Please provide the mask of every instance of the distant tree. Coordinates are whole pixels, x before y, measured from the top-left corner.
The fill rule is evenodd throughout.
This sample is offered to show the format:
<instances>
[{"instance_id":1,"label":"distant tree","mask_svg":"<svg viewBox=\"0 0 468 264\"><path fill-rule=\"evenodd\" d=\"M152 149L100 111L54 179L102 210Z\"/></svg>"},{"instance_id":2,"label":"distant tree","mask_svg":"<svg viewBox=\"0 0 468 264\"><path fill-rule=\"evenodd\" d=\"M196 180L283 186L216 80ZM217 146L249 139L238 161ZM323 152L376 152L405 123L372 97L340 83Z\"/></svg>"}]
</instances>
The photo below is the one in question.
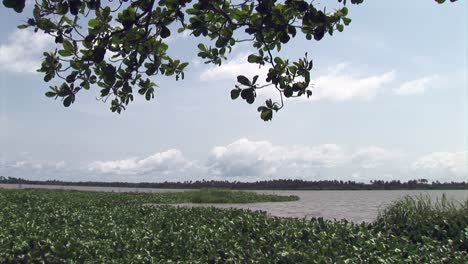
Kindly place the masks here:
<instances>
[{"instance_id":1,"label":"distant tree","mask_svg":"<svg viewBox=\"0 0 468 264\"><path fill-rule=\"evenodd\" d=\"M427 184L428 182L428 180L423 178L422 179L418 179L418 181L422 184Z\"/></svg>"},{"instance_id":2,"label":"distant tree","mask_svg":"<svg viewBox=\"0 0 468 264\"><path fill-rule=\"evenodd\" d=\"M208 64L221 65L226 56L238 42L249 42L257 51L248 56L247 62L269 67L266 80L259 80L257 76L237 76L237 84L231 92L231 99L241 98L250 104L255 102L257 89L274 89L279 93L279 102L268 99L258 110L262 119L267 121L272 119L273 113L283 108L284 104L283 97L312 96L310 71L314 68L312 61L307 55L295 61L278 56L282 46L301 33L309 40L321 41L326 34L333 35L336 31L341 32L351 22L345 4L361 4L364 0L337 0L344 6L332 12L318 9L314 1L292 0L279 1L273 0L243 0L239 1L217 0L118 0L112 1L90 0L36 0L32 17L24 24L18 27L22 29L30 27L49 35L62 47L58 50L43 53L42 66L38 71L43 73L46 83L55 78L64 79L60 86L51 86L45 96L61 99L64 106L68 107L74 102L78 92L82 90L88 90L96 84L100 89L100 99L105 102L110 101L110 111L120 113L134 98L135 91L149 100L153 99L156 85L151 77L156 75L175 76L176 80L183 78L188 63L171 57L166 53L169 47L167 39L172 35L186 31L196 37L207 37L212 45L198 44L198 56ZM3 0L3 5L19 13L23 11L26 0ZM435 0L443 4L446 0Z\"/></svg>"}]
</instances>

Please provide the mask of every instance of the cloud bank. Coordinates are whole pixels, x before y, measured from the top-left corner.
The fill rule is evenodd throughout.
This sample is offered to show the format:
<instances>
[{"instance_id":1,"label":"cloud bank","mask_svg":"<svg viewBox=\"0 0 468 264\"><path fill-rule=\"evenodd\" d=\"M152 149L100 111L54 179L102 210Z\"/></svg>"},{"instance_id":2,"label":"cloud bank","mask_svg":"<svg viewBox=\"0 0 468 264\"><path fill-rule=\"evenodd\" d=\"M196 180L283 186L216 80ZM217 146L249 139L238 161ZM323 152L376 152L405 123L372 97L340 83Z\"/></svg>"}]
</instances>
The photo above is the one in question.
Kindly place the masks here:
<instances>
[{"instance_id":1,"label":"cloud bank","mask_svg":"<svg viewBox=\"0 0 468 264\"><path fill-rule=\"evenodd\" d=\"M436 152L425 155L419 158L411 164L411 168L415 173L428 175L425 177L435 179L445 176L445 178L450 179L461 181L468 181L468 151L460 151L458 152Z\"/></svg>"},{"instance_id":2,"label":"cloud bank","mask_svg":"<svg viewBox=\"0 0 468 264\"><path fill-rule=\"evenodd\" d=\"M411 156L404 151L384 148L377 146L366 146L355 148L349 148L335 144L323 144L311 146L303 145L277 145L265 140L255 141L243 138L225 145L212 147L204 161L193 160L184 156L181 150L171 149L140 157L132 157L114 160L102 160L79 165L64 161L52 162L35 162L30 160L12 161L1 160L0 175L40 179L56 179L76 181L84 180L99 181L127 181L131 182L156 181L214 180L247 181L278 179L328 180L332 179L368 182L372 180L407 180L423 178L433 181L466 181L468 177L467 151L429 153L419 156Z\"/></svg>"}]
</instances>

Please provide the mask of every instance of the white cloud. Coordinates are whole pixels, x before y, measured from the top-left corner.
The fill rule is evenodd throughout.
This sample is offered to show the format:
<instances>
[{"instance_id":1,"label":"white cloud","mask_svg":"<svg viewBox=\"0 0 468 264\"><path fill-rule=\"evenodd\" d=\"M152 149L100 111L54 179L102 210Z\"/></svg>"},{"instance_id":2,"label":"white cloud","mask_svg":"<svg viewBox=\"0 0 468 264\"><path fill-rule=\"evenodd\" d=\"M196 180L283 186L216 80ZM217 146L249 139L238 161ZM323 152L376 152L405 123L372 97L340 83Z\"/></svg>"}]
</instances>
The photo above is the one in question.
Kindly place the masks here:
<instances>
[{"instance_id":1,"label":"white cloud","mask_svg":"<svg viewBox=\"0 0 468 264\"><path fill-rule=\"evenodd\" d=\"M66 162L64 161L55 162L53 161L35 160L30 158L21 159L17 160L9 160L5 158L0 163L0 175L7 176L41 180L62 179L66 178L71 179L70 176L75 170L77 168L70 168Z\"/></svg>"},{"instance_id":2,"label":"white cloud","mask_svg":"<svg viewBox=\"0 0 468 264\"><path fill-rule=\"evenodd\" d=\"M58 170L66 169L67 165L67 163L66 162L62 160L62 161L56 163L55 165L55 169Z\"/></svg>"},{"instance_id":3,"label":"white cloud","mask_svg":"<svg viewBox=\"0 0 468 264\"><path fill-rule=\"evenodd\" d=\"M325 74L321 75L317 78L312 78L312 83L314 84L312 100L317 100L326 99L336 101L342 101L359 98L368 100L376 96L379 91L395 79L396 74L392 71L374 75L361 75L349 73L356 70L352 69L345 73L345 70L349 69L350 64L346 63L341 63L330 69Z\"/></svg>"},{"instance_id":4,"label":"white cloud","mask_svg":"<svg viewBox=\"0 0 468 264\"><path fill-rule=\"evenodd\" d=\"M393 150L389 150L376 146L370 146L368 147L360 148L356 150L352 156L352 163L356 164L360 167L366 169L373 169L384 166L387 162L397 160L403 156L404 154L398 151Z\"/></svg>"},{"instance_id":5,"label":"white cloud","mask_svg":"<svg viewBox=\"0 0 468 264\"><path fill-rule=\"evenodd\" d=\"M401 84L398 88L394 90L394 93L398 95L406 95L421 94L425 92L427 88L428 84L429 84L433 81L439 77L436 75L431 75L433 76L428 76L414 80L408 81Z\"/></svg>"},{"instance_id":6,"label":"white cloud","mask_svg":"<svg viewBox=\"0 0 468 264\"><path fill-rule=\"evenodd\" d=\"M460 151L458 152L434 152L426 155L419 158L411 164L411 169L417 172L423 173L433 179L443 179L447 178L463 180L468 181L468 151Z\"/></svg>"},{"instance_id":7,"label":"white cloud","mask_svg":"<svg viewBox=\"0 0 468 264\"><path fill-rule=\"evenodd\" d=\"M283 178L307 178L310 180L316 179L317 175L324 171L326 178L335 178L339 175L344 175L349 176L348 170L351 168L356 169L374 169L384 166L386 162L398 159L400 155L396 152L373 146L363 148L353 151L349 151L342 147L335 144L325 144L314 146L278 146L266 141L251 141L247 139L240 139L225 146L219 146L212 149L212 154L207 165L212 171L213 175L222 175L227 177L254 178L260 179Z\"/></svg>"},{"instance_id":8,"label":"white cloud","mask_svg":"<svg viewBox=\"0 0 468 264\"><path fill-rule=\"evenodd\" d=\"M311 82L313 86L312 90L313 92L312 100L323 100L342 101L354 99L362 99L369 100L376 96L384 87L395 79L396 74L392 71L388 71L380 74L370 75L362 75L346 72L350 67L350 63L340 63L329 69L323 74L314 79L313 75ZM256 75L260 76L259 80L265 80L268 72L268 67L259 68L257 64L252 64L247 62L247 53L241 53L229 62L218 67L214 66L202 72L200 79L204 81L235 80L237 75L244 75L250 78ZM258 91L258 95L267 98L277 98L279 95L275 89L267 88ZM304 95L303 99L308 100Z\"/></svg>"},{"instance_id":9,"label":"white cloud","mask_svg":"<svg viewBox=\"0 0 468 264\"><path fill-rule=\"evenodd\" d=\"M186 167L190 165L189 161L185 159L180 151L176 149L170 149L163 152L159 152L145 158L133 158L109 161L97 161L90 164L88 169L92 172L96 172L105 174L126 175L141 175L153 172L164 174L168 174L183 171Z\"/></svg>"},{"instance_id":10,"label":"white cloud","mask_svg":"<svg viewBox=\"0 0 468 264\"><path fill-rule=\"evenodd\" d=\"M397 179L405 181L414 179L425 178L432 181L468 181L468 151L450 152L435 152L418 158L410 157L404 151L384 148L377 146L368 146L349 148L335 144L305 145L277 145L267 141L256 141L243 138L226 145L213 147L207 159L203 162L186 158L180 150L175 149L159 152L149 156L93 162L79 165L64 161L52 162L35 161L30 159L20 159L15 162L0 158L0 175L32 179L47 180L53 179L75 181L113 181L136 182L202 180L231 180L248 181L280 179L327 180L352 180L366 182L373 180L392 180Z\"/></svg>"},{"instance_id":11,"label":"white cloud","mask_svg":"<svg viewBox=\"0 0 468 264\"><path fill-rule=\"evenodd\" d=\"M35 73L40 66L40 59L43 52L53 45L54 41L50 36L39 32L35 34L32 30L27 29L23 30L17 30L10 34L0 46L0 71L19 73Z\"/></svg>"},{"instance_id":12,"label":"white cloud","mask_svg":"<svg viewBox=\"0 0 468 264\"><path fill-rule=\"evenodd\" d=\"M13 164L12 165L13 168L20 169L39 170L45 169L46 165L41 162L36 161L22 160L20 161L18 161ZM48 167L54 167L54 165L51 166L46 166ZM48 165L50 165L49 163Z\"/></svg>"}]
</instances>

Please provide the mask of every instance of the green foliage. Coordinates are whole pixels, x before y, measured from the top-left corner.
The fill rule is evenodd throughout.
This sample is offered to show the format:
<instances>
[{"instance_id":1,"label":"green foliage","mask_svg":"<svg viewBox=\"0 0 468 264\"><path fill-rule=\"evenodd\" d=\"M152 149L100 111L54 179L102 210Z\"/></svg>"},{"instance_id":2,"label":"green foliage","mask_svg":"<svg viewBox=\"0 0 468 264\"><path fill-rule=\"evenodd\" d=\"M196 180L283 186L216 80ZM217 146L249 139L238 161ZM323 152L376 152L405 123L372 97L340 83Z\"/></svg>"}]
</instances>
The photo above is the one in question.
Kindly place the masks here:
<instances>
[{"instance_id":1,"label":"green foliage","mask_svg":"<svg viewBox=\"0 0 468 264\"><path fill-rule=\"evenodd\" d=\"M246 203L269 202L279 202L296 201L300 198L296 196L283 196L263 194L258 194L254 192L238 191L233 191L225 189L210 189L204 189L193 191L187 191L179 193L174 193L162 194L162 196L173 196L173 199L178 200L178 203L190 202L191 203Z\"/></svg>"},{"instance_id":2,"label":"green foliage","mask_svg":"<svg viewBox=\"0 0 468 264\"><path fill-rule=\"evenodd\" d=\"M96 0L38 0L34 6L32 18L18 28L32 27L36 32L41 31L53 37L56 43L63 43L63 49L45 53L41 68L37 70L43 73L46 82L56 78L61 78L66 86L51 86L46 96L56 98L61 98L65 107L71 106L78 92L84 89L88 90L92 86L100 86L100 99L106 103L110 98L110 111L121 113L134 98L134 89L147 100L153 99L157 85L153 82L155 75L175 76L176 80L184 77L184 71L188 64L166 54L169 47L167 39L174 34L171 29L178 27L177 34L188 30L193 37L206 37L211 45L200 43L198 56L208 64L220 65L235 44L248 41L257 52L248 56L248 62L268 67L268 77L259 84L245 76L238 76L239 86L230 92L232 100L240 97L250 104L254 103L256 98L256 90L268 87L277 91L280 98L279 102L267 101L265 105L258 108L261 118L265 121L271 120L274 113L284 107L283 97L312 96L310 72L312 68L312 61L305 57L294 61L276 56L280 51L282 46L301 34L309 40L321 41L327 34L332 36L335 31L342 32L351 22L346 4L361 4L364 0L337 0L344 6L331 12L318 9L314 1L292 0L281 1L273 0L244 0L240 1L204 0L193 1L189 0L118 0L117 9L111 2ZM3 0L4 6L21 13L25 6L25 1ZM441 4L446 1L435 0Z\"/></svg>"},{"instance_id":3,"label":"green foliage","mask_svg":"<svg viewBox=\"0 0 468 264\"><path fill-rule=\"evenodd\" d=\"M14 9L17 13L21 13L23 10L24 9L26 0L3 0L3 4L5 7Z\"/></svg>"},{"instance_id":4,"label":"green foliage","mask_svg":"<svg viewBox=\"0 0 468 264\"><path fill-rule=\"evenodd\" d=\"M466 253L447 241L425 237L423 243L415 243L404 234L398 236L384 229L374 229L373 225L352 223L345 221L330 221L319 218L310 220L269 217L265 213L242 210L227 210L212 208L181 208L170 206L144 206L143 203L160 202L175 202L180 194L133 194L16 190L0 190L0 263L175 263L467 263Z\"/></svg>"},{"instance_id":5,"label":"green foliage","mask_svg":"<svg viewBox=\"0 0 468 264\"><path fill-rule=\"evenodd\" d=\"M430 197L422 195L418 197L407 196L402 199L395 202L381 211L375 223L376 230L384 230L399 236L405 236L415 243L424 243L428 238L453 244L461 250L468 251L468 200L461 204L447 199L445 195L439 200L432 201Z\"/></svg>"}]
</instances>

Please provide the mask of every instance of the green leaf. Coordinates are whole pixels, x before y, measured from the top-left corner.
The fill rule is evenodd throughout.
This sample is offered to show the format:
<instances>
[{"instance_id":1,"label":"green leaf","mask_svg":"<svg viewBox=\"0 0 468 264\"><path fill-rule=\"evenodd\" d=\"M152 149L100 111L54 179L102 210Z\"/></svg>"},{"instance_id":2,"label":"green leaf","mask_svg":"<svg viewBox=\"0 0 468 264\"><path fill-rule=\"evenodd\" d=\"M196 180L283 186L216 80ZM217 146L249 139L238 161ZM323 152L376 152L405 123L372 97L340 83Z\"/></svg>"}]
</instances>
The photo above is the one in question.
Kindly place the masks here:
<instances>
[{"instance_id":1,"label":"green leaf","mask_svg":"<svg viewBox=\"0 0 468 264\"><path fill-rule=\"evenodd\" d=\"M292 87L288 87L290 86L286 87L283 91L285 97L291 97L293 95L293 91Z\"/></svg>"},{"instance_id":2,"label":"green leaf","mask_svg":"<svg viewBox=\"0 0 468 264\"><path fill-rule=\"evenodd\" d=\"M74 48L73 44L69 41L67 40L63 40L63 46L64 50L68 51L72 53L74 52Z\"/></svg>"},{"instance_id":3,"label":"green leaf","mask_svg":"<svg viewBox=\"0 0 468 264\"><path fill-rule=\"evenodd\" d=\"M231 38L225 37L219 37L215 43L215 46L219 48L221 48L227 45L230 39Z\"/></svg>"},{"instance_id":4,"label":"green leaf","mask_svg":"<svg viewBox=\"0 0 468 264\"><path fill-rule=\"evenodd\" d=\"M341 14L344 16L348 15L348 8L347 7L343 7L341 10Z\"/></svg>"},{"instance_id":5,"label":"green leaf","mask_svg":"<svg viewBox=\"0 0 468 264\"><path fill-rule=\"evenodd\" d=\"M45 93L45 96L50 97L55 97L56 95L56 93L51 91L49 91Z\"/></svg>"},{"instance_id":6,"label":"green leaf","mask_svg":"<svg viewBox=\"0 0 468 264\"><path fill-rule=\"evenodd\" d=\"M50 31L57 28L56 24L49 19L47 18L41 18L37 20L37 24L39 28L47 32L51 32Z\"/></svg>"},{"instance_id":7,"label":"green leaf","mask_svg":"<svg viewBox=\"0 0 468 264\"><path fill-rule=\"evenodd\" d=\"M171 34L170 30L165 26L162 26L161 29L160 35L162 39L169 37Z\"/></svg>"},{"instance_id":8,"label":"green leaf","mask_svg":"<svg viewBox=\"0 0 468 264\"><path fill-rule=\"evenodd\" d=\"M64 21L69 25L73 25L74 23L72 20L65 16L61 17L63 18L63 22Z\"/></svg>"},{"instance_id":9,"label":"green leaf","mask_svg":"<svg viewBox=\"0 0 468 264\"><path fill-rule=\"evenodd\" d=\"M63 35L59 35L55 37L55 43L63 43L64 37L63 39Z\"/></svg>"},{"instance_id":10,"label":"green leaf","mask_svg":"<svg viewBox=\"0 0 468 264\"><path fill-rule=\"evenodd\" d=\"M63 2L59 2L57 5L57 13L60 15L65 15L69 10L69 6L67 2L65 1Z\"/></svg>"},{"instance_id":11,"label":"green leaf","mask_svg":"<svg viewBox=\"0 0 468 264\"><path fill-rule=\"evenodd\" d=\"M248 62L251 63L257 63L261 61L261 58L259 56L251 54L251 55L248 56Z\"/></svg>"},{"instance_id":12,"label":"green leaf","mask_svg":"<svg viewBox=\"0 0 468 264\"><path fill-rule=\"evenodd\" d=\"M65 107L69 107L74 100L74 95L70 95L68 96L63 100L63 104Z\"/></svg>"},{"instance_id":13,"label":"green leaf","mask_svg":"<svg viewBox=\"0 0 468 264\"><path fill-rule=\"evenodd\" d=\"M106 49L102 47L99 47L95 49L93 53L93 60L95 63L99 63L103 61L106 51Z\"/></svg>"},{"instance_id":14,"label":"green leaf","mask_svg":"<svg viewBox=\"0 0 468 264\"><path fill-rule=\"evenodd\" d=\"M252 104L255 100L255 92L253 88L248 88L250 89L245 89L241 91L241 98L242 98L248 102L250 104Z\"/></svg>"},{"instance_id":15,"label":"green leaf","mask_svg":"<svg viewBox=\"0 0 468 264\"><path fill-rule=\"evenodd\" d=\"M151 100L152 96L154 96L152 92L148 91L147 91L145 95L145 99L148 101Z\"/></svg>"},{"instance_id":16,"label":"green leaf","mask_svg":"<svg viewBox=\"0 0 468 264\"><path fill-rule=\"evenodd\" d=\"M274 61L276 64L280 64L280 65L284 64L284 62L280 57L276 57L275 56Z\"/></svg>"},{"instance_id":17,"label":"green leaf","mask_svg":"<svg viewBox=\"0 0 468 264\"><path fill-rule=\"evenodd\" d=\"M206 52L207 50L204 44L200 43L200 45L199 43L197 47L201 50L201 51Z\"/></svg>"},{"instance_id":18,"label":"green leaf","mask_svg":"<svg viewBox=\"0 0 468 264\"><path fill-rule=\"evenodd\" d=\"M347 26L351 23L351 19L346 17L343 17L342 19L344 24Z\"/></svg>"},{"instance_id":19,"label":"green leaf","mask_svg":"<svg viewBox=\"0 0 468 264\"><path fill-rule=\"evenodd\" d=\"M261 119L265 121L269 121L272 120L273 112L271 109L265 109L267 110L263 110L260 115Z\"/></svg>"},{"instance_id":20,"label":"green leaf","mask_svg":"<svg viewBox=\"0 0 468 264\"><path fill-rule=\"evenodd\" d=\"M20 29L24 29L28 27L28 25L23 25L25 24L21 25L18 25L17 28Z\"/></svg>"},{"instance_id":21,"label":"green leaf","mask_svg":"<svg viewBox=\"0 0 468 264\"><path fill-rule=\"evenodd\" d=\"M287 32L283 32L280 37L280 42L284 44L288 42L289 42L290 38L289 34Z\"/></svg>"},{"instance_id":22,"label":"green leaf","mask_svg":"<svg viewBox=\"0 0 468 264\"><path fill-rule=\"evenodd\" d=\"M73 83L76 79L76 77L78 73L78 71L73 71L71 74L66 77L66 82L71 83Z\"/></svg>"},{"instance_id":23,"label":"green leaf","mask_svg":"<svg viewBox=\"0 0 468 264\"><path fill-rule=\"evenodd\" d=\"M242 75L238 75L240 76L237 76L237 81L242 84L246 86L250 86L251 84L250 80L246 77Z\"/></svg>"},{"instance_id":24,"label":"green leaf","mask_svg":"<svg viewBox=\"0 0 468 264\"><path fill-rule=\"evenodd\" d=\"M70 12L71 14L76 16L77 14L78 16L79 8L80 4L81 6L81 1L79 0L70 0L69 2L69 6Z\"/></svg>"},{"instance_id":25,"label":"green leaf","mask_svg":"<svg viewBox=\"0 0 468 264\"><path fill-rule=\"evenodd\" d=\"M3 4L5 7L14 9L17 13L21 13L23 10L24 9L26 0L3 0Z\"/></svg>"},{"instance_id":26,"label":"green leaf","mask_svg":"<svg viewBox=\"0 0 468 264\"><path fill-rule=\"evenodd\" d=\"M67 50L60 50L59 49L58 54L64 57L72 56L73 54L73 53Z\"/></svg>"},{"instance_id":27,"label":"green leaf","mask_svg":"<svg viewBox=\"0 0 468 264\"><path fill-rule=\"evenodd\" d=\"M255 85L257 81L259 76L257 75L256 74L253 78L252 83L252 85Z\"/></svg>"},{"instance_id":28,"label":"green leaf","mask_svg":"<svg viewBox=\"0 0 468 264\"><path fill-rule=\"evenodd\" d=\"M232 89L230 93L231 95L231 99L234 100L238 98L241 92L241 90L239 89L233 89L233 91Z\"/></svg>"},{"instance_id":29,"label":"green leaf","mask_svg":"<svg viewBox=\"0 0 468 264\"><path fill-rule=\"evenodd\" d=\"M340 24L337 25L337 29L340 33L341 32L344 30L344 26Z\"/></svg>"},{"instance_id":30,"label":"green leaf","mask_svg":"<svg viewBox=\"0 0 468 264\"><path fill-rule=\"evenodd\" d=\"M324 36L325 32L325 28L321 27L317 27L319 28L316 28L313 35L315 40L318 41L320 41Z\"/></svg>"},{"instance_id":31,"label":"green leaf","mask_svg":"<svg viewBox=\"0 0 468 264\"><path fill-rule=\"evenodd\" d=\"M92 28L93 28L99 25L100 23L100 21L98 19L94 18L92 20L91 18L88 22L88 26Z\"/></svg>"}]
</instances>

